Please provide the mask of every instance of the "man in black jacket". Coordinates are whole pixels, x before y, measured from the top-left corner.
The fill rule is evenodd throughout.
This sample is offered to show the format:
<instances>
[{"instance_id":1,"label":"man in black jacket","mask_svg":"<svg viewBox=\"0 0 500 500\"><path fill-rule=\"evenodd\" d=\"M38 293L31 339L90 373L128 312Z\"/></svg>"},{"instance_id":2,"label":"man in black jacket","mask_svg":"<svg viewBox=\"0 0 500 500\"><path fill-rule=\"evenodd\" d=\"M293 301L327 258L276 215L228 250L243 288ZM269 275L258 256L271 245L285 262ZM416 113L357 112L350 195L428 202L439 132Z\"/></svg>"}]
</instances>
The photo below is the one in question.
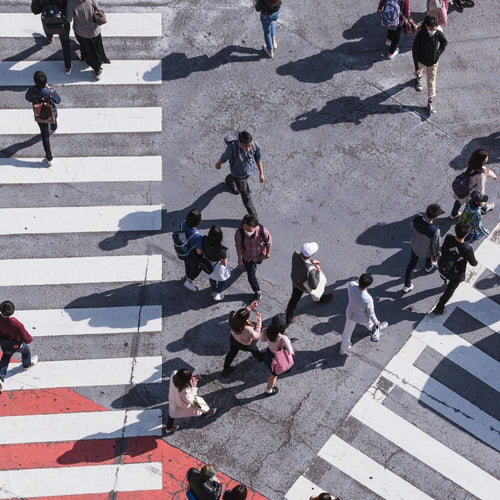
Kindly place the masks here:
<instances>
[{"instance_id":1,"label":"man in black jacket","mask_svg":"<svg viewBox=\"0 0 500 500\"><path fill-rule=\"evenodd\" d=\"M439 30L437 20L433 17L427 16L424 20L422 28L417 34L413 44L412 51L415 69L416 82L415 87L417 91L422 91L422 75L424 68L426 69L428 93L428 108L430 113L435 113L436 111L434 100L436 93L436 78L439 58L444 51L447 44L447 41L443 33Z\"/></svg>"},{"instance_id":2,"label":"man in black jacket","mask_svg":"<svg viewBox=\"0 0 500 500\"><path fill-rule=\"evenodd\" d=\"M196 500L219 500L222 490L222 484L216 479L215 475L217 471L214 465L209 464L204 466L199 470L195 468L188 469L187 478L189 486L189 490Z\"/></svg>"}]
</instances>

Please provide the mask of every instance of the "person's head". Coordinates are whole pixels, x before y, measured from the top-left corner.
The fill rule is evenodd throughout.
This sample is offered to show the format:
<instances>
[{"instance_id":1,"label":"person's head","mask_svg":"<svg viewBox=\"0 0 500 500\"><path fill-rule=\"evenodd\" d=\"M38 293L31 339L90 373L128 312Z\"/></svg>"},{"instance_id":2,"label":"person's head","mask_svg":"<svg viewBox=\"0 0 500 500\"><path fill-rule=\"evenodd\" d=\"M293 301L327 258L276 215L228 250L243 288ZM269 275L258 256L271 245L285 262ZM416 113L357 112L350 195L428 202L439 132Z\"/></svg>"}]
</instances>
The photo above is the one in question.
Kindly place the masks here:
<instances>
[{"instance_id":1,"label":"person's head","mask_svg":"<svg viewBox=\"0 0 500 500\"><path fill-rule=\"evenodd\" d=\"M319 248L318 244L315 242L311 242L307 243L304 243L301 248L301 254L305 259L309 258L317 252Z\"/></svg>"},{"instance_id":2,"label":"person's head","mask_svg":"<svg viewBox=\"0 0 500 500\"><path fill-rule=\"evenodd\" d=\"M471 199L473 203L480 207L483 202L487 202L489 198L487 195L483 195L478 191L473 191L471 194Z\"/></svg>"},{"instance_id":3,"label":"person's head","mask_svg":"<svg viewBox=\"0 0 500 500\"><path fill-rule=\"evenodd\" d=\"M202 218L201 211L197 209L193 209L187 213L185 220L186 225L191 228L193 229L198 227L201 222Z\"/></svg>"},{"instance_id":4,"label":"person's head","mask_svg":"<svg viewBox=\"0 0 500 500\"><path fill-rule=\"evenodd\" d=\"M221 228L217 225L212 225L208 233L208 238L212 246L217 246L221 244L222 243L223 235Z\"/></svg>"},{"instance_id":5,"label":"person's head","mask_svg":"<svg viewBox=\"0 0 500 500\"><path fill-rule=\"evenodd\" d=\"M254 233L256 228L258 226L258 222L257 219L254 215L248 214L243 217L242 223L245 233L249 236L250 236Z\"/></svg>"},{"instance_id":6,"label":"person's head","mask_svg":"<svg viewBox=\"0 0 500 500\"><path fill-rule=\"evenodd\" d=\"M371 274L369 273L363 273L359 278L358 282L359 288L364 289L368 288L373 282L373 278Z\"/></svg>"},{"instance_id":7,"label":"person's head","mask_svg":"<svg viewBox=\"0 0 500 500\"><path fill-rule=\"evenodd\" d=\"M463 222L460 222L456 224L455 229L455 233L457 238L461 240L462 240L470 233L471 229L471 225L467 223Z\"/></svg>"},{"instance_id":8,"label":"person's head","mask_svg":"<svg viewBox=\"0 0 500 500\"><path fill-rule=\"evenodd\" d=\"M471 155L468 162L467 173L474 173L482 171L484 165L488 160L488 152L484 149L476 149Z\"/></svg>"},{"instance_id":9,"label":"person's head","mask_svg":"<svg viewBox=\"0 0 500 500\"><path fill-rule=\"evenodd\" d=\"M282 313L276 315L272 318L271 323L266 330L266 335L269 341L274 342L277 340L280 334L284 334L287 326L286 315Z\"/></svg>"},{"instance_id":10,"label":"person's head","mask_svg":"<svg viewBox=\"0 0 500 500\"><path fill-rule=\"evenodd\" d=\"M238 135L238 140L240 145L244 150L249 151L252 147L252 139L253 141L251 134L246 131L240 131Z\"/></svg>"},{"instance_id":11,"label":"person's head","mask_svg":"<svg viewBox=\"0 0 500 500\"><path fill-rule=\"evenodd\" d=\"M6 300L7 301L3 301L0 305L0 312L3 316L8 317L9 317L14 313L15 309L15 308L14 304L10 301Z\"/></svg>"},{"instance_id":12,"label":"person's head","mask_svg":"<svg viewBox=\"0 0 500 500\"><path fill-rule=\"evenodd\" d=\"M46 87L47 83L47 77L45 73L43 71L37 70L34 74L34 82L37 89L42 89Z\"/></svg>"},{"instance_id":13,"label":"person's head","mask_svg":"<svg viewBox=\"0 0 500 500\"><path fill-rule=\"evenodd\" d=\"M246 486L242 484L238 484L238 485L233 488L232 488L231 492L229 496L229 500L245 500L247 497L248 491L247 493L247 488Z\"/></svg>"},{"instance_id":14,"label":"person's head","mask_svg":"<svg viewBox=\"0 0 500 500\"><path fill-rule=\"evenodd\" d=\"M173 377L173 382L175 386L180 392L187 388L191 386L191 378L193 374L190 370L184 368L177 371Z\"/></svg>"},{"instance_id":15,"label":"person's head","mask_svg":"<svg viewBox=\"0 0 500 500\"><path fill-rule=\"evenodd\" d=\"M437 218L442 212L442 210L439 204L430 204L426 209L426 218L429 220L433 220Z\"/></svg>"},{"instance_id":16,"label":"person's head","mask_svg":"<svg viewBox=\"0 0 500 500\"><path fill-rule=\"evenodd\" d=\"M250 311L246 308L242 308L234 312L234 311L230 313L229 323L232 330L238 333L242 331L245 326L249 324Z\"/></svg>"},{"instance_id":17,"label":"person's head","mask_svg":"<svg viewBox=\"0 0 500 500\"><path fill-rule=\"evenodd\" d=\"M208 464L203 466L200 470L200 472L201 480L204 482L211 479L215 476L217 472L217 468L212 464Z\"/></svg>"},{"instance_id":18,"label":"person's head","mask_svg":"<svg viewBox=\"0 0 500 500\"><path fill-rule=\"evenodd\" d=\"M426 16L424 19L423 23L426 28L428 32L431 36L434 35L438 28L438 23L435 17L430 16Z\"/></svg>"}]
</instances>

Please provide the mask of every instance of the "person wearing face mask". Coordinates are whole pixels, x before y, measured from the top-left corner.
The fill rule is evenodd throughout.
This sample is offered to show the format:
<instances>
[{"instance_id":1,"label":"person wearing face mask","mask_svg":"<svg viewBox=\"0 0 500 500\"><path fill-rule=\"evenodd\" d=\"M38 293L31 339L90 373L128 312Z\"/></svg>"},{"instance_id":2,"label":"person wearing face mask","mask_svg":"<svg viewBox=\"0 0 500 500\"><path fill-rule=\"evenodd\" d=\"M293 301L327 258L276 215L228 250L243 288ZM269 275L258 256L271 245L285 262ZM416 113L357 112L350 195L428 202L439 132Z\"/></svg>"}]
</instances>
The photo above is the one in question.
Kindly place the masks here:
<instances>
[{"instance_id":1,"label":"person wearing face mask","mask_svg":"<svg viewBox=\"0 0 500 500\"><path fill-rule=\"evenodd\" d=\"M439 58L444 51L448 42L442 31L438 31L438 24L435 17L426 16L424 20L422 29L417 34L413 44L412 51L416 77L415 88L418 91L422 91L422 76L424 69L426 70L428 93L428 109L431 114L436 112L434 100L436 93L436 80Z\"/></svg>"}]
</instances>

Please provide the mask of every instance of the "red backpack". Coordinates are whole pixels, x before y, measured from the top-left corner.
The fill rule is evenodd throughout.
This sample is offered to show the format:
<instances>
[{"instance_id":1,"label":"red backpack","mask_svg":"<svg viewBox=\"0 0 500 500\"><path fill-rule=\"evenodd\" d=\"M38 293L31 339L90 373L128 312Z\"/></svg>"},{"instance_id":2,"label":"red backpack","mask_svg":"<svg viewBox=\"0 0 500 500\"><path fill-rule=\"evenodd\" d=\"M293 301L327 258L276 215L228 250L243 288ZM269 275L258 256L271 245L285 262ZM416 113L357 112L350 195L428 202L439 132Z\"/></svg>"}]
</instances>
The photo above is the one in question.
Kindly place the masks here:
<instances>
[{"instance_id":1,"label":"red backpack","mask_svg":"<svg viewBox=\"0 0 500 500\"><path fill-rule=\"evenodd\" d=\"M39 99L33 103L34 118L37 123L45 123L52 124L56 122L55 114L53 106L50 101L52 97L52 89L51 89L48 97Z\"/></svg>"}]
</instances>

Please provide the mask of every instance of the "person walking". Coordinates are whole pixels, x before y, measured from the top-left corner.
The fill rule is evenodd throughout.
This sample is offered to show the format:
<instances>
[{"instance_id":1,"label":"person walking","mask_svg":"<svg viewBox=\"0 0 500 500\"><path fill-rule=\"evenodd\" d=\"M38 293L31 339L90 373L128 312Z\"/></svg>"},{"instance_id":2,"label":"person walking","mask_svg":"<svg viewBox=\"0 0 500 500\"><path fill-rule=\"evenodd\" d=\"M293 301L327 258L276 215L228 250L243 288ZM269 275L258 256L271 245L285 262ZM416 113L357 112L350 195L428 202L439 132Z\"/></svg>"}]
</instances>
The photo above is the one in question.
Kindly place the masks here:
<instances>
[{"instance_id":1,"label":"person walking","mask_svg":"<svg viewBox=\"0 0 500 500\"><path fill-rule=\"evenodd\" d=\"M94 14L97 4L97 0L68 0L67 7L66 18L68 22L73 22L73 30L80 45L82 61L86 61L89 66L94 70L96 80L100 80L103 69L101 64L110 62L105 53L102 41L101 32L101 27L94 21Z\"/></svg>"},{"instance_id":2,"label":"person walking","mask_svg":"<svg viewBox=\"0 0 500 500\"><path fill-rule=\"evenodd\" d=\"M288 303L286 310L286 320L288 325L294 323L297 319L295 312L297 306L303 294L317 291L317 295L312 298L317 302L323 304L330 302L334 296L331 293L325 294L324 289L326 285L326 280L322 274L319 260L311 260L311 257L318 251L319 247L316 242L311 242L302 244L300 252L294 252L292 256L291 276L292 284L292 295Z\"/></svg>"},{"instance_id":3,"label":"person walking","mask_svg":"<svg viewBox=\"0 0 500 500\"><path fill-rule=\"evenodd\" d=\"M438 301L433 312L438 315L443 314L445 305L450 299L461 282L465 280L466 267L468 262L472 266L477 266L478 263L475 257L472 247L468 244L465 241L471 230L471 225L460 221L455 227L455 237L449 234L445 238L443 244L438 266L441 275L445 282L448 281L447 286L445 291Z\"/></svg>"},{"instance_id":4,"label":"person walking","mask_svg":"<svg viewBox=\"0 0 500 500\"><path fill-rule=\"evenodd\" d=\"M168 401L169 405L168 412L168 418L166 426L166 432L171 433L179 429L180 425L174 425L174 419L183 417L202 416L214 416L218 408L210 408L203 398L198 395L198 383L200 378L184 367L183 369L173 371L170 380Z\"/></svg>"},{"instance_id":5,"label":"person walking","mask_svg":"<svg viewBox=\"0 0 500 500\"><path fill-rule=\"evenodd\" d=\"M43 145L45 153L45 157L42 162L42 166L49 167L52 165L53 156L50 144L50 135L56 131L58 127L57 120L57 106L61 101L59 94L47 84L47 75L42 71L39 70L34 73L34 80L35 86L28 89L25 95L25 99L33 105L46 102L52 107L53 113L53 123L42 123L37 121L40 131Z\"/></svg>"},{"instance_id":6,"label":"person walking","mask_svg":"<svg viewBox=\"0 0 500 500\"><path fill-rule=\"evenodd\" d=\"M31 9L34 15L42 14L42 26L49 43L53 43L55 33L59 38L63 54L65 68L64 72L68 77L72 72L70 37L70 23L67 22L66 15L67 0L32 0L31 5Z\"/></svg>"},{"instance_id":7,"label":"person walking","mask_svg":"<svg viewBox=\"0 0 500 500\"><path fill-rule=\"evenodd\" d=\"M228 265L228 248L222 245L223 235L221 228L214 224L210 229L208 235L202 237L202 250L204 255L210 262L213 267L212 273L208 276L212 292L212 298L216 301L222 301L224 297L222 293L226 281L230 276L230 269Z\"/></svg>"},{"instance_id":8,"label":"person walking","mask_svg":"<svg viewBox=\"0 0 500 500\"><path fill-rule=\"evenodd\" d=\"M412 273L416 266L419 259L425 259L425 271L428 273L432 272L436 264L439 255L440 237L440 231L433 222L442 212L441 207L437 204L432 204L427 207L425 214L420 212L412 219L411 226L412 233L411 242L411 257L406 269L404 285L402 292L407 293L413 290L414 286L411 279Z\"/></svg>"},{"instance_id":9,"label":"person walking","mask_svg":"<svg viewBox=\"0 0 500 500\"><path fill-rule=\"evenodd\" d=\"M405 18L409 19L411 15L411 7L410 0L380 0L378 7L377 12L381 12L386 8L391 14L388 18L393 18L397 15L398 16L396 20L392 20L393 25L388 25L387 21L384 26L388 29L387 34L386 45L389 46L388 54L388 58L392 60L399 52L398 46L405 21Z\"/></svg>"},{"instance_id":10,"label":"person walking","mask_svg":"<svg viewBox=\"0 0 500 500\"><path fill-rule=\"evenodd\" d=\"M264 356L259 350L256 343L260 336L262 324L261 313L256 313L257 322L255 324L250 321L250 314L258 305L257 301L253 301L251 304L236 311L231 311L229 318L229 324L231 329L231 333L229 338L230 342L230 349L225 358L222 374L223 378L229 376L235 369L230 365L240 350L249 352L259 361L264 361Z\"/></svg>"},{"instance_id":11,"label":"person walking","mask_svg":"<svg viewBox=\"0 0 500 500\"><path fill-rule=\"evenodd\" d=\"M245 500L247 499L248 491L246 486L242 484L238 484L238 485L234 487L230 490L226 490L223 496L223 500Z\"/></svg>"},{"instance_id":12,"label":"person walking","mask_svg":"<svg viewBox=\"0 0 500 500\"><path fill-rule=\"evenodd\" d=\"M272 237L269 231L262 225L258 223L257 218L253 215L245 215L240 226L235 233L235 243L239 267L244 266L247 273L249 283L254 293L254 299L258 301L262 296L261 288L256 276L257 266L261 264L263 260L270 259L272 244Z\"/></svg>"},{"instance_id":13,"label":"person walking","mask_svg":"<svg viewBox=\"0 0 500 500\"><path fill-rule=\"evenodd\" d=\"M198 231L198 227L202 219L202 215L200 210L194 209L187 213L185 220L180 224L179 231L185 235L185 240L188 247L188 254L185 256L184 261L186 277L184 285L188 290L195 292L199 289L194 283L194 280L197 278L201 271L200 264L201 257L203 253L202 236Z\"/></svg>"},{"instance_id":14,"label":"person walking","mask_svg":"<svg viewBox=\"0 0 500 500\"><path fill-rule=\"evenodd\" d=\"M7 300L0 303L0 345L2 352L2 356L0 360L0 394L2 391L3 385L12 355L17 352L21 353L23 370L28 370L38 363L38 356L32 355L28 345L33 341L32 337L26 330L22 323L12 316L15 311L15 307L13 303Z\"/></svg>"},{"instance_id":15,"label":"person walking","mask_svg":"<svg viewBox=\"0 0 500 500\"><path fill-rule=\"evenodd\" d=\"M442 27L447 27L447 14L449 6L449 0L427 0L426 11L427 16L433 17L437 20L438 24L438 28L442 31Z\"/></svg>"},{"instance_id":16,"label":"person walking","mask_svg":"<svg viewBox=\"0 0 500 500\"><path fill-rule=\"evenodd\" d=\"M422 78L423 70L426 70L428 94L428 109L430 113L435 113L436 109L434 99L436 95L436 79L439 59L446 47L448 42L442 31L438 30L438 24L435 17L426 16L423 22L422 28L415 37L412 49L416 80L414 88L418 91L423 91Z\"/></svg>"},{"instance_id":17,"label":"person walking","mask_svg":"<svg viewBox=\"0 0 500 500\"><path fill-rule=\"evenodd\" d=\"M262 161L261 148L257 141L254 141L250 133L244 131L228 134L225 138L227 146L219 161L218 160L215 166L219 170L224 162L229 161L230 169L230 174L225 178L226 185L233 194L240 194L244 205L248 213L258 218L257 214L250 195L251 192L248 183L248 179L254 171L256 165L259 171L259 177L260 183L264 183L265 180Z\"/></svg>"},{"instance_id":18,"label":"person walking","mask_svg":"<svg viewBox=\"0 0 500 500\"><path fill-rule=\"evenodd\" d=\"M256 0L255 4L255 8L260 14L260 19L263 27L265 44L262 48L269 58L274 58L274 52L277 48L275 24L279 18L280 10L282 4L282 0Z\"/></svg>"},{"instance_id":19,"label":"person walking","mask_svg":"<svg viewBox=\"0 0 500 500\"><path fill-rule=\"evenodd\" d=\"M200 470L193 468L189 469L186 477L189 487L189 489L187 493L188 499L194 498L194 500L219 500L222 492L222 485L216 477L217 469L213 464L208 464L203 466Z\"/></svg>"},{"instance_id":20,"label":"person walking","mask_svg":"<svg viewBox=\"0 0 500 500\"><path fill-rule=\"evenodd\" d=\"M465 239L467 243L473 242L489 234L489 231L482 225L482 216L483 212L482 207L489 199L487 195L483 195L478 191L473 191L470 198L467 202L464 210L460 218L460 222L464 222L470 224L471 228L469 233Z\"/></svg>"},{"instance_id":21,"label":"person walking","mask_svg":"<svg viewBox=\"0 0 500 500\"><path fill-rule=\"evenodd\" d=\"M486 181L488 177L497 180L497 175L492 170L485 166L489 159L487 150L482 149L476 149L471 155L468 161L468 165L466 170L457 176L452 186L454 191L453 196L455 200L449 219L454 220L458 219L461 214L460 210L461 206L465 204L473 191L479 191L481 195L485 195L485 191ZM483 213L490 211L495 207L495 203L487 203L482 206Z\"/></svg>"},{"instance_id":22,"label":"person walking","mask_svg":"<svg viewBox=\"0 0 500 500\"><path fill-rule=\"evenodd\" d=\"M284 373L284 371L276 372L276 363L272 364L277 352L283 349L287 351L290 356L294 356L295 354L290 340L286 334L287 322L284 314L279 314L273 317L271 324L262 330L261 335L261 341L267 342L268 346L265 352L264 358L264 362L270 373L267 383L264 395L268 397L277 394L279 390L276 386L278 375Z\"/></svg>"},{"instance_id":23,"label":"person walking","mask_svg":"<svg viewBox=\"0 0 500 500\"><path fill-rule=\"evenodd\" d=\"M379 322L375 313L373 299L368 292L368 288L372 285L373 281L372 275L368 273L364 273L360 276L358 281L351 281L348 285L347 289L348 293L348 304L346 310L346 319L340 349L340 355L347 355L351 345L351 337L357 323L361 324L371 331L371 340L375 342L379 340L381 330L386 329L388 325L387 321Z\"/></svg>"}]
</instances>

